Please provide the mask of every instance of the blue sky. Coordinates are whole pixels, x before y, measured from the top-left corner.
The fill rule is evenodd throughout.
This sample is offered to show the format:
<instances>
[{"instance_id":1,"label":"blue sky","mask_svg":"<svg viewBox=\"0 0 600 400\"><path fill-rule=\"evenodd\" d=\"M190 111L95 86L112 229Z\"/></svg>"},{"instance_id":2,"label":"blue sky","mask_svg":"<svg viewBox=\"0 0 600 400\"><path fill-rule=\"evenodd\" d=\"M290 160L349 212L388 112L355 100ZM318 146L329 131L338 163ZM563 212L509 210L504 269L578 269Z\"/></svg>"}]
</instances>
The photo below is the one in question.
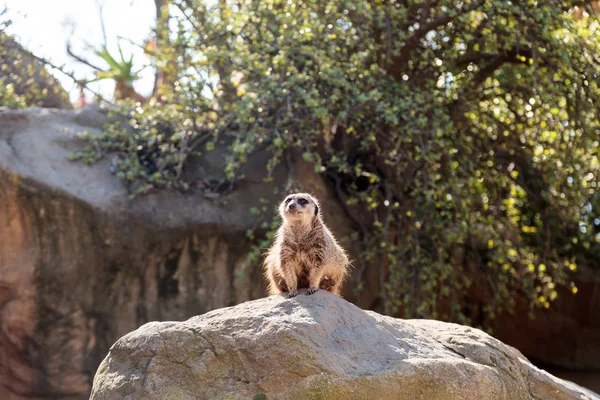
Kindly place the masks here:
<instances>
[{"instance_id":1,"label":"blue sky","mask_svg":"<svg viewBox=\"0 0 600 400\"><path fill-rule=\"evenodd\" d=\"M99 48L103 42L103 38L98 9L102 5L107 37L110 50L116 51L117 36L121 36L140 44L147 38L154 24L155 11L154 0L0 0L0 8L8 7L8 16L13 22L9 32L17 37L23 45L35 54L49 59L56 64L65 66L67 70L73 71L78 78L92 78L93 74L91 69L72 59L66 52L66 43L70 40L73 50L78 54L83 55L98 66L104 67L103 62L95 58L91 52L86 50L86 43ZM142 79L134 83L136 90L143 95L151 94L154 79L152 68L146 68L142 74ZM138 66L142 66L148 62L141 49L121 40L121 45L125 55L133 54ZM59 79L74 101L78 99L78 89L71 79L58 72L51 72ZM95 90L110 99L113 92L114 86L109 80L89 85Z\"/></svg>"}]
</instances>

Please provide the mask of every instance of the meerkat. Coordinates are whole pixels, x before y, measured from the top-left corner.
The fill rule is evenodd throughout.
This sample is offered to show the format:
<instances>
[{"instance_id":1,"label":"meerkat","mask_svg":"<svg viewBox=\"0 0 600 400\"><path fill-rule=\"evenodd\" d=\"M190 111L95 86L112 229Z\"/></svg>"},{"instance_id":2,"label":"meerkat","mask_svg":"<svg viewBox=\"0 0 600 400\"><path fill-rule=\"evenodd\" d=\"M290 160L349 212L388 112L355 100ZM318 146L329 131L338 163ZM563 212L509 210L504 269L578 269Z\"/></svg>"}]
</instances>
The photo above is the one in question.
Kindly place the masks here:
<instances>
[{"instance_id":1,"label":"meerkat","mask_svg":"<svg viewBox=\"0 0 600 400\"><path fill-rule=\"evenodd\" d=\"M274 243L267 253L265 259L264 268L265 276L269 283L269 295L287 292L290 299L298 294L298 289L307 288L306 294L310 295L314 293L320 288L327 290L339 296L342 284L348 272L349 261L345 251L338 243L323 221L318 201L311 195L304 193L288 195L279 206L279 213L282 219L282 223L275 236Z\"/></svg>"}]
</instances>

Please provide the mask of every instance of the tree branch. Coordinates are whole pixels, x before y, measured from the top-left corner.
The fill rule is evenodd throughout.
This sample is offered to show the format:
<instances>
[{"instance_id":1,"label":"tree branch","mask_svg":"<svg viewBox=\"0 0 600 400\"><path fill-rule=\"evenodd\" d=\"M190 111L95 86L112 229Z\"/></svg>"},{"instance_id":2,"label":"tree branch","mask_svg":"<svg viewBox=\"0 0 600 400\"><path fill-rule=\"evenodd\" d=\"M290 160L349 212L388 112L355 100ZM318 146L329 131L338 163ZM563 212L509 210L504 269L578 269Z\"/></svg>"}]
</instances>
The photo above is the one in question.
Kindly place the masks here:
<instances>
[{"instance_id":1,"label":"tree branch","mask_svg":"<svg viewBox=\"0 0 600 400\"><path fill-rule=\"evenodd\" d=\"M105 49L107 46L107 36L106 32L104 19L103 14L103 10L104 4L97 2L100 22L103 38L103 42Z\"/></svg>"},{"instance_id":2,"label":"tree branch","mask_svg":"<svg viewBox=\"0 0 600 400\"><path fill-rule=\"evenodd\" d=\"M533 48L518 46L520 45L514 45L512 49L497 53L475 53L465 54L457 58L455 63L457 66L461 66L481 61L494 60L500 57L504 59L505 62L520 64L526 63L526 61L522 61L518 58L522 56L528 58L532 58L537 54Z\"/></svg>"},{"instance_id":3,"label":"tree branch","mask_svg":"<svg viewBox=\"0 0 600 400\"><path fill-rule=\"evenodd\" d=\"M70 78L76 83L80 85L92 93L97 96L105 102L111 105L115 104L103 98L101 94L95 91L85 84L85 81L79 79L72 73L66 71L61 67L54 64L50 61L44 58L37 56L32 53L28 53L29 55L37 60L43 64L57 70L66 76Z\"/></svg>"},{"instance_id":4,"label":"tree branch","mask_svg":"<svg viewBox=\"0 0 600 400\"><path fill-rule=\"evenodd\" d=\"M67 42L66 48L67 54L74 58L76 60L88 66L97 71L104 72L102 69L90 63L90 62L83 58L76 55L72 52L71 47L69 42Z\"/></svg>"},{"instance_id":5,"label":"tree branch","mask_svg":"<svg viewBox=\"0 0 600 400\"><path fill-rule=\"evenodd\" d=\"M423 23L406 41L400 52L399 56L393 61L396 68L400 65L403 65L408 62L411 54L419 45L421 40L431 31L445 25L458 16L463 15L474 10L484 4L486 0L477 0L459 10L456 15L451 15L448 13L442 14L428 23ZM429 14L429 10L424 10L424 13ZM425 4L429 5L430 1Z\"/></svg>"}]
</instances>

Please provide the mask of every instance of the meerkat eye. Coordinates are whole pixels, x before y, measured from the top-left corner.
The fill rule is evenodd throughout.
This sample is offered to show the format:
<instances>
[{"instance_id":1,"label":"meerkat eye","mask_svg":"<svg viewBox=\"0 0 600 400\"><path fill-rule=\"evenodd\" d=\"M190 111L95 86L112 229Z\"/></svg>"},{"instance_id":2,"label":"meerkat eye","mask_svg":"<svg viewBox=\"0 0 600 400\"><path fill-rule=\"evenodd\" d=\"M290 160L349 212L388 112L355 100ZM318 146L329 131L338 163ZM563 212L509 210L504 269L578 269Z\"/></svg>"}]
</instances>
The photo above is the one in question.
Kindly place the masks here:
<instances>
[{"instance_id":1,"label":"meerkat eye","mask_svg":"<svg viewBox=\"0 0 600 400\"><path fill-rule=\"evenodd\" d=\"M290 202L292 199L291 197L290 197L286 199L284 203L286 204Z\"/></svg>"},{"instance_id":2,"label":"meerkat eye","mask_svg":"<svg viewBox=\"0 0 600 400\"><path fill-rule=\"evenodd\" d=\"M302 206L306 205L307 203L308 205L308 201L305 199L302 198L298 199L298 204L300 204Z\"/></svg>"}]
</instances>

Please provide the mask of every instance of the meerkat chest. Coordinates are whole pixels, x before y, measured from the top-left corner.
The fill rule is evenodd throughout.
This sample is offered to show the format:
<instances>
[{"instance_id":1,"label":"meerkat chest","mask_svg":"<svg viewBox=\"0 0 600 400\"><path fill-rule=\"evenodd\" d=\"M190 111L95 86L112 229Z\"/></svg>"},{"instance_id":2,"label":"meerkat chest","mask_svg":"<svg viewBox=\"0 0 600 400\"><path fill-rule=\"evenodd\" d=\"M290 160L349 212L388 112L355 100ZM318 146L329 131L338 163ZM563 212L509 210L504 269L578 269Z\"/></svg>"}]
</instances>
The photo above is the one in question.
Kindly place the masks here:
<instances>
[{"instance_id":1,"label":"meerkat chest","mask_svg":"<svg viewBox=\"0 0 600 400\"><path fill-rule=\"evenodd\" d=\"M317 263L322 259L323 245L323 241L315 240L315 238L307 238L310 240L294 241L290 241L286 243L287 251L285 252L287 257L292 261L299 264L308 266Z\"/></svg>"},{"instance_id":2,"label":"meerkat chest","mask_svg":"<svg viewBox=\"0 0 600 400\"><path fill-rule=\"evenodd\" d=\"M312 262L314 258L313 254L314 250L312 254L309 250L301 249L296 252L294 256L295 261L298 263L306 265Z\"/></svg>"}]
</instances>

